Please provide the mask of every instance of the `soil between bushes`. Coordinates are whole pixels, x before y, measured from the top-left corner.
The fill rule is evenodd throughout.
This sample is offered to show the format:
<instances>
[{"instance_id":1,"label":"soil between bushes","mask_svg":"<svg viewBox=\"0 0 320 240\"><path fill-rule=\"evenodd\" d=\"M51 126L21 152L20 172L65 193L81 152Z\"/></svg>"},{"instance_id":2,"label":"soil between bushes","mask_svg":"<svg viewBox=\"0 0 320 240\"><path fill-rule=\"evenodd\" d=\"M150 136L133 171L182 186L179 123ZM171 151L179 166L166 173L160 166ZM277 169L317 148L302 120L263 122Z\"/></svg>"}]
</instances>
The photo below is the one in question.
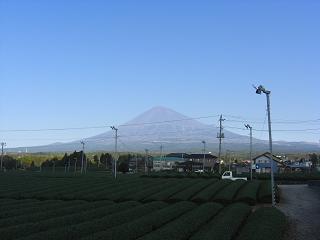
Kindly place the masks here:
<instances>
[{"instance_id":1,"label":"soil between bushes","mask_svg":"<svg viewBox=\"0 0 320 240\"><path fill-rule=\"evenodd\" d=\"M304 185L279 185L281 192L281 200L277 207L282 211L283 211L288 218L289 224L288 229L285 236L285 240L319 240L320 238L320 186L313 186Z\"/></svg>"}]
</instances>

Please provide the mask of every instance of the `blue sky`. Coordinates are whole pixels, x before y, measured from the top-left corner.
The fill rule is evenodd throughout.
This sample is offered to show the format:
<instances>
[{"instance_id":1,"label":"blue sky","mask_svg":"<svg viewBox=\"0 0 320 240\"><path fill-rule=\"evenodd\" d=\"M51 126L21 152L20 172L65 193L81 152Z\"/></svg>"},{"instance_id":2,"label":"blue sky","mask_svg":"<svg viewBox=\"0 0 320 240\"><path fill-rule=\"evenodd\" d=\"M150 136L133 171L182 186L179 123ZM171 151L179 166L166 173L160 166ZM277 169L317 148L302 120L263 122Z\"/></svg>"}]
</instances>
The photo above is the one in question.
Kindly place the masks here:
<instances>
[{"instance_id":1,"label":"blue sky","mask_svg":"<svg viewBox=\"0 0 320 240\"><path fill-rule=\"evenodd\" d=\"M154 106L165 106L192 117L224 114L243 117L253 122L263 122L265 117L265 98L255 94L251 84L262 84L271 90L272 118L276 120L306 120L319 119L320 33L319 1L221 1L142 1L32 1L0 0L0 130L94 126L124 123L144 111ZM77 139L99 133L103 130L85 130L62 132L14 133L0 132L0 140L6 141L9 146L33 145ZM274 139L279 140L319 142L319 130L295 132L274 132ZM297 129L320 128L320 121L314 121L307 124L286 125L274 124L273 129ZM225 125L240 127L242 123L226 121ZM256 129L267 128L262 123L256 123ZM208 119L207 123L217 124L217 119ZM267 134L257 133L257 137L265 139ZM244 134L248 134L240 130L235 131Z\"/></svg>"}]
</instances>

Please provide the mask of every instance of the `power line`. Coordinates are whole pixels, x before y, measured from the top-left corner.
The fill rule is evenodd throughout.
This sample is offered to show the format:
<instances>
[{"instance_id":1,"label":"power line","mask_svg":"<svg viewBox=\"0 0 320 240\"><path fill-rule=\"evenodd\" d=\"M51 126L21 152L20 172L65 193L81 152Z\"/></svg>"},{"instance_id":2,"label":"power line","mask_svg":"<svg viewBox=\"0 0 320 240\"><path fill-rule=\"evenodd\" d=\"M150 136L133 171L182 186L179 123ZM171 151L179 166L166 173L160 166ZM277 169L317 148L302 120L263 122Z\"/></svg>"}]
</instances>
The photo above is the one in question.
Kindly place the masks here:
<instances>
[{"instance_id":1,"label":"power line","mask_svg":"<svg viewBox=\"0 0 320 240\"><path fill-rule=\"evenodd\" d=\"M220 115L216 115L212 116L208 116L192 118L188 118L172 120L163 121L153 122L136 123L130 124L124 124L118 126L121 127L119 126L123 127L133 126L148 125L160 124L167 123L176 122L187 121L194 120L205 119L218 117Z\"/></svg>"},{"instance_id":2,"label":"power line","mask_svg":"<svg viewBox=\"0 0 320 240\"><path fill-rule=\"evenodd\" d=\"M4 133L9 132L34 132L55 131L65 131L80 130L99 129L103 129L111 127L108 125L99 125L97 126L93 126L75 127L55 128L51 128L29 129L0 129L0 132ZM168 123L195 120L213 118L220 116L218 115L212 115L210 116L205 116L192 118L188 118L171 120L164 121L148 122L139 123L127 124L123 124L117 126L121 127L139 126L148 125L163 124ZM311 120L291 120L275 121L272 123L277 124L292 124L313 123L320 123L320 119L313 119ZM225 115L233 118L240 119L242 120L237 120L229 119L226 121L232 122L236 122L243 123L244 121L257 124L265 124L265 121L261 122L262 121L251 121L248 119L239 116Z\"/></svg>"},{"instance_id":3,"label":"power line","mask_svg":"<svg viewBox=\"0 0 320 240\"><path fill-rule=\"evenodd\" d=\"M77 127L59 128L52 128L34 129L18 129L0 130L0 132L34 132L51 131L60 131L77 130L95 129L109 128L108 127L110 126L91 126L87 127Z\"/></svg>"},{"instance_id":4,"label":"power line","mask_svg":"<svg viewBox=\"0 0 320 240\"><path fill-rule=\"evenodd\" d=\"M31 141L33 140L37 140L58 141L76 141L79 139L75 137L76 138L12 138L6 139L11 141L16 140L20 140L22 139ZM319 131L320 129L320 128L310 128L306 129L275 129L272 131L277 132L305 132L309 134L318 134L320 133L314 132L309 132L312 131ZM84 139L88 142L99 141L103 142L115 138L112 136L108 137L108 136L104 137L89 137ZM210 131L211 129L207 127L217 127L213 124L209 125L205 128L193 129L187 132L190 133L194 133L206 131ZM140 134L120 135L119 137L125 138L150 136L154 135L154 133L149 133L151 134ZM246 131L246 129L242 127L239 127L227 125L225 128L230 129L234 129L239 130ZM185 131L166 131L162 133L164 133L169 134L182 133ZM260 132L267 132L267 131L264 127L261 129L253 129L253 131Z\"/></svg>"},{"instance_id":5,"label":"power line","mask_svg":"<svg viewBox=\"0 0 320 240\"><path fill-rule=\"evenodd\" d=\"M0 129L0 132L33 132L52 131L61 131L78 130L95 129L99 129L108 128L112 125L102 125L98 126L94 126L78 127L55 128L51 128L33 129L10 129L8 130ZM188 118L172 120L163 121L149 122L139 123L127 124L123 124L117 126L119 127L123 127L136 126L147 125L162 124L166 123L177 122L195 120L213 118L218 116L219 115L216 115L212 116L207 116L192 118Z\"/></svg>"},{"instance_id":6,"label":"power line","mask_svg":"<svg viewBox=\"0 0 320 240\"><path fill-rule=\"evenodd\" d=\"M320 122L320 118L315 119L299 120L281 119L275 119L271 122L273 123L282 124L296 124L305 123L316 122ZM262 123L265 121L259 121L263 119L255 119L251 118L251 119L241 116L237 116L224 114L225 116L229 118L228 121L239 122L248 121L246 122L257 123ZM240 119L238 120L230 120L230 118L233 119Z\"/></svg>"},{"instance_id":7,"label":"power line","mask_svg":"<svg viewBox=\"0 0 320 240\"><path fill-rule=\"evenodd\" d=\"M313 123L320 123L320 119L315 119L313 120L296 121L274 121L271 123L276 124L296 124ZM265 121L261 122L263 121L249 121L247 122L258 124L265 124ZM229 119L226 121L231 122L237 122L242 123L246 120L231 120Z\"/></svg>"},{"instance_id":8,"label":"power line","mask_svg":"<svg viewBox=\"0 0 320 240\"><path fill-rule=\"evenodd\" d=\"M274 129L271 131L276 132L295 132L312 131L316 131L320 130L320 128L311 128L309 129ZM225 126L225 128L234 129L243 130L245 131L246 129L241 127L227 126ZM268 130L262 129L253 129L253 131L264 132L268 132Z\"/></svg>"}]
</instances>

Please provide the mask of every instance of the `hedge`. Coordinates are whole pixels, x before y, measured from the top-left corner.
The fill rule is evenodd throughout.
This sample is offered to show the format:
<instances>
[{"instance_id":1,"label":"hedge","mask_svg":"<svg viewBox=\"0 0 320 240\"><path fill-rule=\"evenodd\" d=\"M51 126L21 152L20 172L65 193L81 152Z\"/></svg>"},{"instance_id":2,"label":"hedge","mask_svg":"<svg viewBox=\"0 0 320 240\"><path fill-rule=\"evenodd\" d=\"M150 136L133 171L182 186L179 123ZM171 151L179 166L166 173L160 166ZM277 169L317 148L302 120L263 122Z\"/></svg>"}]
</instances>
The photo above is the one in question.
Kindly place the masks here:
<instances>
[{"instance_id":1,"label":"hedge","mask_svg":"<svg viewBox=\"0 0 320 240\"><path fill-rule=\"evenodd\" d=\"M161 209L167 206L167 204L163 202L153 202L148 204L142 205L123 211L119 212L115 212L111 214L106 214L102 217L94 219L89 218L88 216L87 220L81 223L77 223L70 226L66 226L49 230L44 232L39 233L32 235L24 239L30 239L34 240L39 239L39 240L48 239L46 240L55 239L59 240L64 239L79 239L95 232L97 232L120 225L138 218L148 214L151 212Z\"/></svg>"},{"instance_id":2,"label":"hedge","mask_svg":"<svg viewBox=\"0 0 320 240\"><path fill-rule=\"evenodd\" d=\"M179 192L190 185L191 182L190 181L182 180L184 181L180 181L176 184L171 187L169 187L144 199L144 201L166 201L173 195L178 192Z\"/></svg>"},{"instance_id":3,"label":"hedge","mask_svg":"<svg viewBox=\"0 0 320 240\"><path fill-rule=\"evenodd\" d=\"M139 205L139 203L135 202L128 202L121 204L112 204L108 201L106 201L106 206L89 210L83 209L83 211L78 213L71 214L53 218L42 221L32 223L28 223L20 224L5 228L0 228L0 233L1 239L14 239L20 237L27 236L36 233L43 231L47 231L49 229L67 226L75 223L75 222L79 223L87 221L89 219L93 220L115 212L124 211L129 208Z\"/></svg>"},{"instance_id":4,"label":"hedge","mask_svg":"<svg viewBox=\"0 0 320 240\"><path fill-rule=\"evenodd\" d=\"M271 181L269 180L265 180L267 181L262 181L258 194L258 198L259 202L266 203L272 203L271 185ZM276 184L275 187L275 197L277 202L281 201L280 200L280 195L279 190Z\"/></svg>"},{"instance_id":5,"label":"hedge","mask_svg":"<svg viewBox=\"0 0 320 240\"><path fill-rule=\"evenodd\" d=\"M4 219L0 219L0 228L26 223L30 223L39 221L43 221L51 218L55 218L61 216L65 216L80 212L86 210L94 209L99 207L106 206L106 201L99 201L91 203L84 203L81 201L76 200L78 201L72 201L64 202L67 204L65 205L58 206L54 209L49 210L36 213L31 213L18 216L10 217ZM78 204L78 203L82 203L83 204Z\"/></svg>"},{"instance_id":6,"label":"hedge","mask_svg":"<svg viewBox=\"0 0 320 240\"><path fill-rule=\"evenodd\" d=\"M41 203L40 201L35 199L19 200L11 199L11 202L7 202L7 201L0 205L0 210L1 212L8 209L12 207L15 209L23 208L37 204Z\"/></svg>"},{"instance_id":7,"label":"hedge","mask_svg":"<svg viewBox=\"0 0 320 240\"><path fill-rule=\"evenodd\" d=\"M155 182L151 181L144 181L129 187L128 187L121 191L113 193L108 194L107 199L115 201L122 201L126 200L127 196L136 192L138 192L144 189L146 189L153 186Z\"/></svg>"},{"instance_id":8,"label":"hedge","mask_svg":"<svg viewBox=\"0 0 320 240\"><path fill-rule=\"evenodd\" d=\"M287 223L285 215L279 210L275 208L271 207L264 207L257 210L252 214L249 217L246 223L241 230L236 240L248 240L246 239L255 240L282 240L284 232L286 228Z\"/></svg>"},{"instance_id":9,"label":"hedge","mask_svg":"<svg viewBox=\"0 0 320 240\"><path fill-rule=\"evenodd\" d=\"M195 204L191 202L180 202L169 206L165 208L151 213L147 215L130 222L107 230L102 232L95 233L85 239L90 240L88 239L97 240L109 239L116 240L122 240L124 239L129 240L133 240L155 230L169 222L190 211L195 208Z\"/></svg>"},{"instance_id":10,"label":"hedge","mask_svg":"<svg viewBox=\"0 0 320 240\"><path fill-rule=\"evenodd\" d=\"M223 188L225 187L233 181L230 180L220 180L207 187L195 195L191 200L195 202L207 202L211 200L215 194Z\"/></svg>"},{"instance_id":11,"label":"hedge","mask_svg":"<svg viewBox=\"0 0 320 240\"><path fill-rule=\"evenodd\" d=\"M22 207L18 208L15 208L15 206L11 206L13 207L7 209L0 212L0 219L3 219L9 217L24 215L26 214L33 213L41 212L47 210L51 208L55 208L61 206L59 205L63 205L67 204L62 201L52 200L48 200L50 201L40 201L24 205L19 205ZM79 204L79 202L74 203L77 204Z\"/></svg>"},{"instance_id":12,"label":"hedge","mask_svg":"<svg viewBox=\"0 0 320 240\"><path fill-rule=\"evenodd\" d=\"M257 201L257 197L260 185L260 181L252 181L248 182L242 187L238 193L235 198L235 201L239 201L247 203L251 205L255 205Z\"/></svg>"},{"instance_id":13,"label":"hedge","mask_svg":"<svg viewBox=\"0 0 320 240\"><path fill-rule=\"evenodd\" d=\"M170 180L169 182L164 180L163 181L165 182L156 184L153 187L142 190L141 191L130 194L126 197L127 199L128 200L141 201L150 196L161 191L162 190L171 187L173 183Z\"/></svg>"},{"instance_id":14,"label":"hedge","mask_svg":"<svg viewBox=\"0 0 320 240\"><path fill-rule=\"evenodd\" d=\"M245 180L235 180L220 191L213 197L213 201L218 202L225 204L233 203L232 202L234 197L238 192L241 188L246 182Z\"/></svg>"},{"instance_id":15,"label":"hedge","mask_svg":"<svg viewBox=\"0 0 320 240\"><path fill-rule=\"evenodd\" d=\"M190 240L207 240L212 239L227 240L231 240L236 234L239 228L250 213L252 208L246 204L242 203L234 203L225 208L216 216L205 226L199 231L190 238Z\"/></svg>"},{"instance_id":16,"label":"hedge","mask_svg":"<svg viewBox=\"0 0 320 240\"><path fill-rule=\"evenodd\" d=\"M203 225L205 224L215 215L222 209L222 205L217 203L206 203L181 216L181 217L146 235L137 239L142 240L182 240L187 239Z\"/></svg>"},{"instance_id":17,"label":"hedge","mask_svg":"<svg viewBox=\"0 0 320 240\"><path fill-rule=\"evenodd\" d=\"M217 180L212 181L208 180L200 180L200 181L193 185L175 194L169 198L169 201L175 202L178 201L188 200L203 189L207 187L207 186L212 184Z\"/></svg>"},{"instance_id":18,"label":"hedge","mask_svg":"<svg viewBox=\"0 0 320 240\"><path fill-rule=\"evenodd\" d=\"M213 178L220 179L221 177L221 175L216 173L207 172L203 173L193 173L195 172L189 173L170 172L156 172L158 173L145 174L140 176L140 177L145 178Z\"/></svg>"}]
</instances>

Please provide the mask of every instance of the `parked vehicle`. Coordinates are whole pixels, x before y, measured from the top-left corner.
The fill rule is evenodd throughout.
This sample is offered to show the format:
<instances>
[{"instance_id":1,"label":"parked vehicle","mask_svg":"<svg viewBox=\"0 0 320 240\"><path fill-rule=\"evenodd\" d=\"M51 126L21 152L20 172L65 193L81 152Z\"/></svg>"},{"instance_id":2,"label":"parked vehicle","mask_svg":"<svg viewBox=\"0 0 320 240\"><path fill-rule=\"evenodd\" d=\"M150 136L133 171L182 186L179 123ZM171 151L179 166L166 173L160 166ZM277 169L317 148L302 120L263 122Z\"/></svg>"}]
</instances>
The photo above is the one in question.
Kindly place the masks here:
<instances>
[{"instance_id":1,"label":"parked vehicle","mask_svg":"<svg viewBox=\"0 0 320 240\"><path fill-rule=\"evenodd\" d=\"M245 177L241 177L243 178L239 177L233 177L233 175L232 171L225 171L222 176L222 179L238 180L246 180L247 182L247 178Z\"/></svg>"}]
</instances>

